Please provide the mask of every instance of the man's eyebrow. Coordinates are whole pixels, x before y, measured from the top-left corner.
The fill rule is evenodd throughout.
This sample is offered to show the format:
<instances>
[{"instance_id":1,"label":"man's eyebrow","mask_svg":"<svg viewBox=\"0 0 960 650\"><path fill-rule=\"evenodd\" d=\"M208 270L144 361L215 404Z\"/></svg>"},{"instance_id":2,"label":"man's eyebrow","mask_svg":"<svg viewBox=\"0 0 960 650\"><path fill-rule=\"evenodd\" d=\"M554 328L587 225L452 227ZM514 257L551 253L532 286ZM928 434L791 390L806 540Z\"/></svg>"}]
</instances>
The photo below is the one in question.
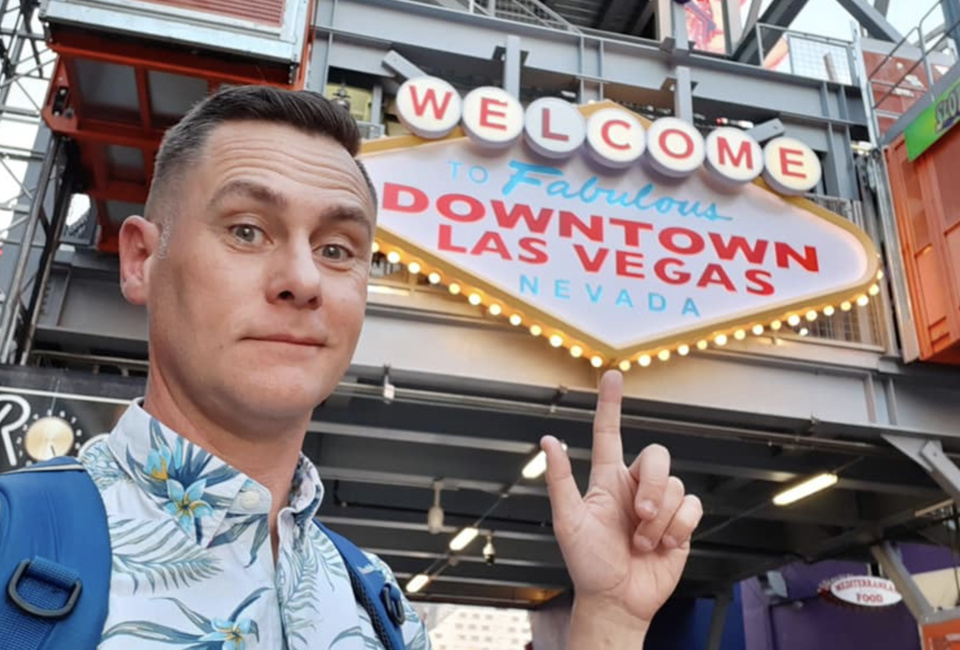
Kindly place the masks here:
<instances>
[{"instance_id":1,"label":"man's eyebrow","mask_svg":"<svg viewBox=\"0 0 960 650\"><path fill-rule=\"evenodd\" d=\"M286 198L271 188L256 182L242 179L235 179L220 187L215 193L209 202L209 206L214 206L226 199L235 196L247 198L259 203L281 210L285 208L287 204Z\"/></svg>"},{"instance_id":2,"label":"man's eyebrow","mask_svg":"<svg viewBox=\"0 0 960 650\"><path fill-rule=\"evenodd\" d=\"M324 221L330 223L339 223L350 222L357 223L365 227L368 235L373 236L373 224L367 211L361 208L352 206L335 206L324 212L323 217Z\"/></svg>"}]
</instances>

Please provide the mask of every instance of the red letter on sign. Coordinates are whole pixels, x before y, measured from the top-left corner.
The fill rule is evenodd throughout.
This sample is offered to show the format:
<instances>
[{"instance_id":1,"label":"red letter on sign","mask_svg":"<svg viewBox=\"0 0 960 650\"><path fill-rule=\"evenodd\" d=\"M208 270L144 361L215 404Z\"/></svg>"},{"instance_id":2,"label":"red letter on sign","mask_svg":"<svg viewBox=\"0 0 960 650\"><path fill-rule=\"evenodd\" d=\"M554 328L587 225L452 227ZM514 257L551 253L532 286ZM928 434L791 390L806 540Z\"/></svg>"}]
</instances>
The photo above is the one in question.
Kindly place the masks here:
<instances>
[{"instance_id":1,"label":"red letter on sign","mask_svg":"<svg viewBox=\"0 0 960 650\"><path fill-rule=\"evenodd\" d=\"M719 161L721 165L728 164L728 159L732 159L733 166L741 168L743 159L746 158L746 167L751 170L754 170L753 150L748 141L741 142L739 151L734 155L729 140L723 136L717 137Z\"/></svg>"},{"instance_id":2,"label":"red letter on sign","mask_svg":"<svg viewBox=\"0 0 960 650\"><path fill-rule=\"evenodd\" d=\"M425 211L429 205L429 201L427 195L419 189L403 185L391 183L385 183L383 193L382 205L384 210L411 213L417 213ZM404 194L412 199L407 202L402 204L401 197Z\"/></svg>"},{"instance_id":3,"label":"red letter on sign","mask_svg":"<svg viewBox=\"0 0 960 650\"><path fill-rule=\"evenodd\" d=\"M542 138L560 141L569 141L570 138L568 134L555 133L550 130L550 118L551 114L548 108L544 107L542 111Z\"/></svg>"},{"instance_id":4,"label":"red letter on sign","mask_svg":"<svg viewBox=\"0 0 960 650\"><path fill-rule=\"evenodd\" d=\"M442 224L439 226L438 249L440 250L461 253L467 253L467 248L462 246L457 246L452 243L452 227L448 224Z\"/></svg>"},{"instance_id":5,"label":"red letter on sign","mask_svg":"<svg viewBox=\"0 0 960 650\"><path fill-rule=\"evenodd\" d=\"M790 149L782 148L780 151L780 164L781 170L784 176L792 176L792 177L805 179L809 176L803 173L799 173L790 170L790 166L803 167L803 151L796 149Z\"/></svg>"},{"instance_id":6,"label":"red letter on sign","mask_svg":"<svg viewBox=\"0 0 960 650\"><path fill-rule=\"evenodd\" d=\"M640 253L636 253L618 250L616 253L616 271L618 276L623 277L629 277L641 279L646 278L642 271L644 254Z\"/></svg>"},{"instance_id":7,"label":"red letter on sign","mask_svg":"<svg viewBox=\"0 0 960 650\"><path fill-rule=\"evenodd\" d=\"M678 159L685 159L691 156L694 151L694 142L689 134L679 129L666 129L660 134L659 143L661 149L670 157ZM685 145L685 149L682 153L678 153L672 150L668 147L668 137L672 135L679 135L684 141Z\"/></svg>"},{"instance_id":8,"label":"red letter on sign","mask_svg":"<svg viewBox=\"0 0 960 650\"><path fill-rule=\"evenodd\" d=\"M503 123L494 123L489 120L490 117L497 117L502 118L506 117L506 112L491 109L491 105L495 105L501 108L507 108L507 103L503 101L497 100L487 97L480 98L480 115L479 122L481 126L501 130L507 130L507 125Z\"/></svg>"},{"instance_id":9,"label":"red letter on sign","mask_svg":"<svg viewBox=\"0 0 960 650\"><path fill-rule=\"evenodd\" d=\"M448 91L444 94L442 102L438 102L435 90L432 88L428 89L422 98L418 96L418 90L416 85L411 84L410 89L414 111L417 116L422 117L426 111L428 104L432 106L434 118L438 120L442 119L445 115L452 97L452 93Z\"/></svg>"},{"instance_id":10,"label":"red letter on sign","mask_svg":"<svg viewBox=\"0 0 960 650\"><path fill-rule=\"evenodd\" d=\"M628 122L621 120L611 120L604 123L601 129L601 138L607 145L614 149L621 150L625 150L629 148L629 144L619 143L614 142L610 137L609 132L612 126L619 126L629 130L630 126Z\"/></svg>"}]
</instances>

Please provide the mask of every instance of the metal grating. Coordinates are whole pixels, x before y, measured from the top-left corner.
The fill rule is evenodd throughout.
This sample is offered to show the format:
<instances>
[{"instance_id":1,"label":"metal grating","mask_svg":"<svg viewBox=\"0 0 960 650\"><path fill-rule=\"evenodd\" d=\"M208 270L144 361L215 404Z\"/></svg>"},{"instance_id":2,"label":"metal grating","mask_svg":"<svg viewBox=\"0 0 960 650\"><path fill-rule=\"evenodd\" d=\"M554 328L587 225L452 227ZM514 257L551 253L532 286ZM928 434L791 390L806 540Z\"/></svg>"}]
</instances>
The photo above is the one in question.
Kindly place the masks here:
<instances>
[{"instance_id":1,"label":"metal grating","mask_svg":"<svg viewBox=\"0 0 960 650\"><path fill-rule=\"evenodd\" d=\"M285 7L285 0L147 0L148 2L181 8L213 13L267 25L281 26Z\"/></svg>"}]
</instances>

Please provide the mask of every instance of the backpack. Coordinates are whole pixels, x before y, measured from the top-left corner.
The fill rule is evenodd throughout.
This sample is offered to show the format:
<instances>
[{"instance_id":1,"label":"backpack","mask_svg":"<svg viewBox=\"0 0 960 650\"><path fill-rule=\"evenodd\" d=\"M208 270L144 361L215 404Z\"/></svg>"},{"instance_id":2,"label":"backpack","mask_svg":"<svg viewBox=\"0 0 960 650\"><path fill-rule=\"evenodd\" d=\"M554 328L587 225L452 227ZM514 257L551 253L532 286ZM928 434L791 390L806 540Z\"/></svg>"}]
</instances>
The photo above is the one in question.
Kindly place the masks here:
<instances>
[{"instance_id":1,"label":"backpack","mask_svg":"<svg viewBox=\"0 0 960 650\"><path fill-rule=\"evenodd\" d=\"M94 650L99 644L107 614L112 558L106 514L98 489L77 459L61 457L0 475L0 590L0 646L5 650L37 650L69 647L78 650ZM405 650L401 630L405 615L401 591L376 568L359 548L315 519L316 523L335 545L346 565L356 599L369 615L378 637L386 650Z\"/></svg>"}]
</instances>

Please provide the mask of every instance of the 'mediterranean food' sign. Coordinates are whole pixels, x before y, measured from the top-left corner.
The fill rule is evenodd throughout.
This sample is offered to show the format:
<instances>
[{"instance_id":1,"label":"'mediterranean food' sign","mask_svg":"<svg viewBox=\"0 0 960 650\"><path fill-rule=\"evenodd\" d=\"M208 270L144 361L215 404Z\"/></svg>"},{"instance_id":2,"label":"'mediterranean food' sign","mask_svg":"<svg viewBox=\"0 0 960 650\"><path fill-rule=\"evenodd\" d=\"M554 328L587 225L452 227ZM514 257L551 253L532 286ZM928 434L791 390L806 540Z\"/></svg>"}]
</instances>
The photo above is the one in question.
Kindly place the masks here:
<instances>
[{"instance_id":1,"label":"'mediterranean food' sign","mask_svg":"<svg viewBox=\"0 0 960 650\"><path fill-rule=\"evenodd\" d=\"M578 107L551 97L535 101L525 110L514 98L498 88L479 88L462 99L445 81L427 77L406 82L396 98L401 119L415 135L366 142L363 157L381 197L377 246L394 262L403 262L477 305L485 305L492 316L506 319L598 366L618 363L623 369L737 339L863 303L877 290L878 256L866 235L849 222L802 199L783 195L807 192L821 180L820 163L813 151L797 140L777 137L763 148L742 130L720 127L705 139L692 125L670 117L651 123L609 102Z\"/></svg>"}]
</instances>

